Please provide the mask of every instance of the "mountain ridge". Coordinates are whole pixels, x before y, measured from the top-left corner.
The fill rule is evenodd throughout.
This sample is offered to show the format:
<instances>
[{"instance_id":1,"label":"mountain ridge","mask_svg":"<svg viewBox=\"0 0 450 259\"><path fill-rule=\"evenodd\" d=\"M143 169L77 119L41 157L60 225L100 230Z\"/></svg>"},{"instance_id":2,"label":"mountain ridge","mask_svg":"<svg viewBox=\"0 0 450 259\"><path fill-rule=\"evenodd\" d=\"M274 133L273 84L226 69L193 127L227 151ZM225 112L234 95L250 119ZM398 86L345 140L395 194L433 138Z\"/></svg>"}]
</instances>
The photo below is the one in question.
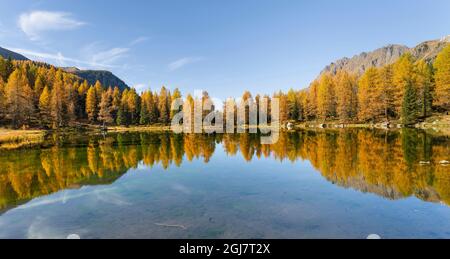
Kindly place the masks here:
<instances>
[{"instance_id":1,"label":"mountain ridge","mask_svg":"<svg viewBox=\"0 0 450 259\"><path fill-rule=\"evenodd\" d=\"M414 47L410 48L404 45L394 44L390 44L369 52L363 52L350 58L346 57L336 60L322 70L319 74L329 73L336 74L340 69L354 74L361 75L370 67L381 67L393 63L406 53L411 53L416 59L423 59L428 62L434 61L438 54L450 41L450 35L437 40L431 40L423 42Z\"/></svg>"},{"instance_id":2,"label":"mountain ridge","mask_svg":"<svg viewBox=\"0 0 450 259\"><path fill-rule=\"evenodd\" d=\"M4 48L0 47L0 56L1 56L5 59L11 58L12 59L16 60L25 61L30 60L24 56L20 54L9 50Z\"/></svg>"},{"instance_id":3,"label":"mountain ridge","mask_svg":"<svg viewBox=\"0 0 450 259\"><path fill-rule=\"evenodd\" d=\"M83 79L87 80L89 84L93 85L98 81L105 87L117 87L122 91L130 87L121 79L115 75L111 72L106 70L81 70L75 67L63 67L62 69L67 72L78 76Z\"/></svg>"},{"instance_id":4,"label":"mountain ridge","mask_svg":"<svg viewBox=\"0 0 450 259\"><path fill-rule=\"evenodd\" d=\"M129 87L124 81L109 71L103 70L82 70L78 68L74 67L58 67L67 72L78 76L83 80L87 80L89 84L94 85L98 80L105 87L113 87L117 86L121 90L128 89ZM1 47L0 48L0 56L6 59L10 57L10 58L14 60L25 61L31 61L28 58L20 54Z\"/></svg>"}]
</instances>

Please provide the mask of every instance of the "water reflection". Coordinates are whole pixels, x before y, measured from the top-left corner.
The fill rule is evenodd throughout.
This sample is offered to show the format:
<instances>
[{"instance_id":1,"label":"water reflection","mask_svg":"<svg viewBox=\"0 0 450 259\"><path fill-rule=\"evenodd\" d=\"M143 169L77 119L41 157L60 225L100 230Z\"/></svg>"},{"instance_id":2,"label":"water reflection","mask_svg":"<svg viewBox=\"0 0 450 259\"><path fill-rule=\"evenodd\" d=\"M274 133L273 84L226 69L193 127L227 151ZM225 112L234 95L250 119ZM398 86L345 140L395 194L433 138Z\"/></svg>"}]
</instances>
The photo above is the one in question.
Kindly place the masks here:
<instances>
[{"instance_id":1,"label":"water reflection","mask_svg":"<svg viewBox=\"0 0 450 259\"><path fill-rule=\"evenodd\" d=\"M329 131L305 131L281 133L279 143L272 145L264 145L260 143L260 137L254 134L180 135L167 133L111 134L106 136L74 137L66 138L55 136L50 140L51 144L49 148L6 151L0 156L0 213L37 197L57 192L64 189L76 189L86 185L105 185L113 183L131 168L137 168L141 163L150 168L159 164L166 170L173 166L182 167L183 161L203 160L205 164L210 161L219 144L229 156L241 156L247 161L270 158L282 161L308 160L319 173L327 180L343 187L376 194L389 199L397 199L413 196L425 201L440 202L450 205L450 168L440 164L441 160L450 160L450 139L446 137L433 137L420 131L406 129L396 132L391 132L372 130L347 130Z\"/></svg>"}]
</instances>

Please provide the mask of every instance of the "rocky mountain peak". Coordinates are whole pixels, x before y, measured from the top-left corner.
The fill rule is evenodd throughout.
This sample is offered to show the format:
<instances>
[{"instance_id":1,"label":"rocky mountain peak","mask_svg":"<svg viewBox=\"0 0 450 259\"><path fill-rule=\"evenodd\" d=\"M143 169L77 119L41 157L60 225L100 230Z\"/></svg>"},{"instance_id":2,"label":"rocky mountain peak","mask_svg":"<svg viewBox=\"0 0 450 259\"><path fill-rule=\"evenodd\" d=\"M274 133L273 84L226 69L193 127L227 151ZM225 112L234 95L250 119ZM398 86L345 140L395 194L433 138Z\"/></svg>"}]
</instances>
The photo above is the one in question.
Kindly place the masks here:
<instances>
[{"instance_id":1,"label":"rocky mountain peak","mask_svg":"<svg viewBox=\"0 0 450 259\"><path fill-rule=\"evenodd\" d=\"M322 73L330 72L334 74L340 70L344 70L348 71L352 73L361 74L370 67L378 67L383 66L387 64L395 62L398 58L409 50L409 48L405 46L401 45L397 45L391 44L371 52L364 52L351 58L346 57L337 61L332 63L323 70Z\"/></svg>"},{"instance_id":2,"label":"rocky mountain peak","mask_svg":"<svg viewBox=\"0 0 450 259\"><path fill-rule=\"evenodd\" d=\"M359 75L363 74L369 67L381 67L393 63L397 60L404 54L410 52L416 59L423 59L428 62L432 62L443 48L450 42L450 35L438 40L426 41L412 48L402 45L391 44L370 52L364 52L351 58L343 58L332 63L324 69L321 73L330 73L335 74L338 70L344 70Z\"/></svg>"}]
</instances>

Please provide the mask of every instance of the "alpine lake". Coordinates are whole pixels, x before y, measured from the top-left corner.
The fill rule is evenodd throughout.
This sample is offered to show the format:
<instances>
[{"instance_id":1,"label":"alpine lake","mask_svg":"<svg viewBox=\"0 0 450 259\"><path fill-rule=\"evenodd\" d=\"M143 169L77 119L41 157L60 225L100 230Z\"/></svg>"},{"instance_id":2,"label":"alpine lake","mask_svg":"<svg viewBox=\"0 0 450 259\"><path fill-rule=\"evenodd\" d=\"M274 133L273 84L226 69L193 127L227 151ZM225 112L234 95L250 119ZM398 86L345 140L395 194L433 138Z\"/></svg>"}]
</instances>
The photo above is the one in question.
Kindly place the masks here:
<instances>
[{"instance_id":1,"label":"alpine lake","mask_svg":"<svg viewBox=\"0 0 450 259\"><path fill-rule=\"evenodd\" d=\"M49 135L44 146L14 150L0 150L0 238L65 238L73 234L83 239L100 238L224 238L255 239L278 238L364 238L373 233L385 238L450 238L450 165L444 162L450 160L450 137L430 135L423 131L411 129L389 131L372 129L337 129L333 130L305 130L281 132L278 142L272 145L261 144L260 134L174 134L169 132L151 133L119 133L75 135Z\"/></svg>"}]
</instances>

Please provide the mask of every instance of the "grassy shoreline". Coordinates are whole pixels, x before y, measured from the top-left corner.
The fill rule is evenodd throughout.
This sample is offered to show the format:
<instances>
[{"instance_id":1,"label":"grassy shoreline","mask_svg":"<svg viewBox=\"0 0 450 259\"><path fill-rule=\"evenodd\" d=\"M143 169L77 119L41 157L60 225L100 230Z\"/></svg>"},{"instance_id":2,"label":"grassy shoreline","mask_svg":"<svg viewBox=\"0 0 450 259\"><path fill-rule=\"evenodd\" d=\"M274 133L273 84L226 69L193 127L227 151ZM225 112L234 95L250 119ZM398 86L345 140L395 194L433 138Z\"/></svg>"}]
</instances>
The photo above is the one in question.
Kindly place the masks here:
<instances>
[{"instance_id":1,"label":"grassy shoreline","mask_svg":"<svg viewBox=\"0 0 450 259\"><path fill-rule=\"evenodd\" d=\"M351 128L359 128L376 129L391 130L400 129L405 126L398 121L392 121L388 124L384 123L343 123L338 121L334 121L322 122L316 121L318 122L292 123L294 129L328 129ZM450 115L439 115L435 116L431 116L424 121L411 126L412 128L421 129L431 133L436 132L434 133L450 136Z\"/></svg>"},{"instance_id":2,"label":"grassy shoreline","mask_svg":"<svg viewBox=\"0 0 450 259\"><path fill-rule=\"evenodd\" d=\"M47 135L47 131L43 130L16 130L0 129L0 150L8 150L21 148L26 147L30 147L41 144L44 140L46 135Z\"/></svg>"},{"instance_id":3,"label":"grassy shoreline","mask_svg":"<svg viewBox=\"0 0 450 259\"><path fill-rule=\"evenodd\" d=\"M153 126L132 126L128 127L122 126L112 126L107 128L107 132L119 133L124 132L156 132L167 131L171 131L171 127L169 126L159 125L155 125Z\"/></svg>"}]
</instances>

